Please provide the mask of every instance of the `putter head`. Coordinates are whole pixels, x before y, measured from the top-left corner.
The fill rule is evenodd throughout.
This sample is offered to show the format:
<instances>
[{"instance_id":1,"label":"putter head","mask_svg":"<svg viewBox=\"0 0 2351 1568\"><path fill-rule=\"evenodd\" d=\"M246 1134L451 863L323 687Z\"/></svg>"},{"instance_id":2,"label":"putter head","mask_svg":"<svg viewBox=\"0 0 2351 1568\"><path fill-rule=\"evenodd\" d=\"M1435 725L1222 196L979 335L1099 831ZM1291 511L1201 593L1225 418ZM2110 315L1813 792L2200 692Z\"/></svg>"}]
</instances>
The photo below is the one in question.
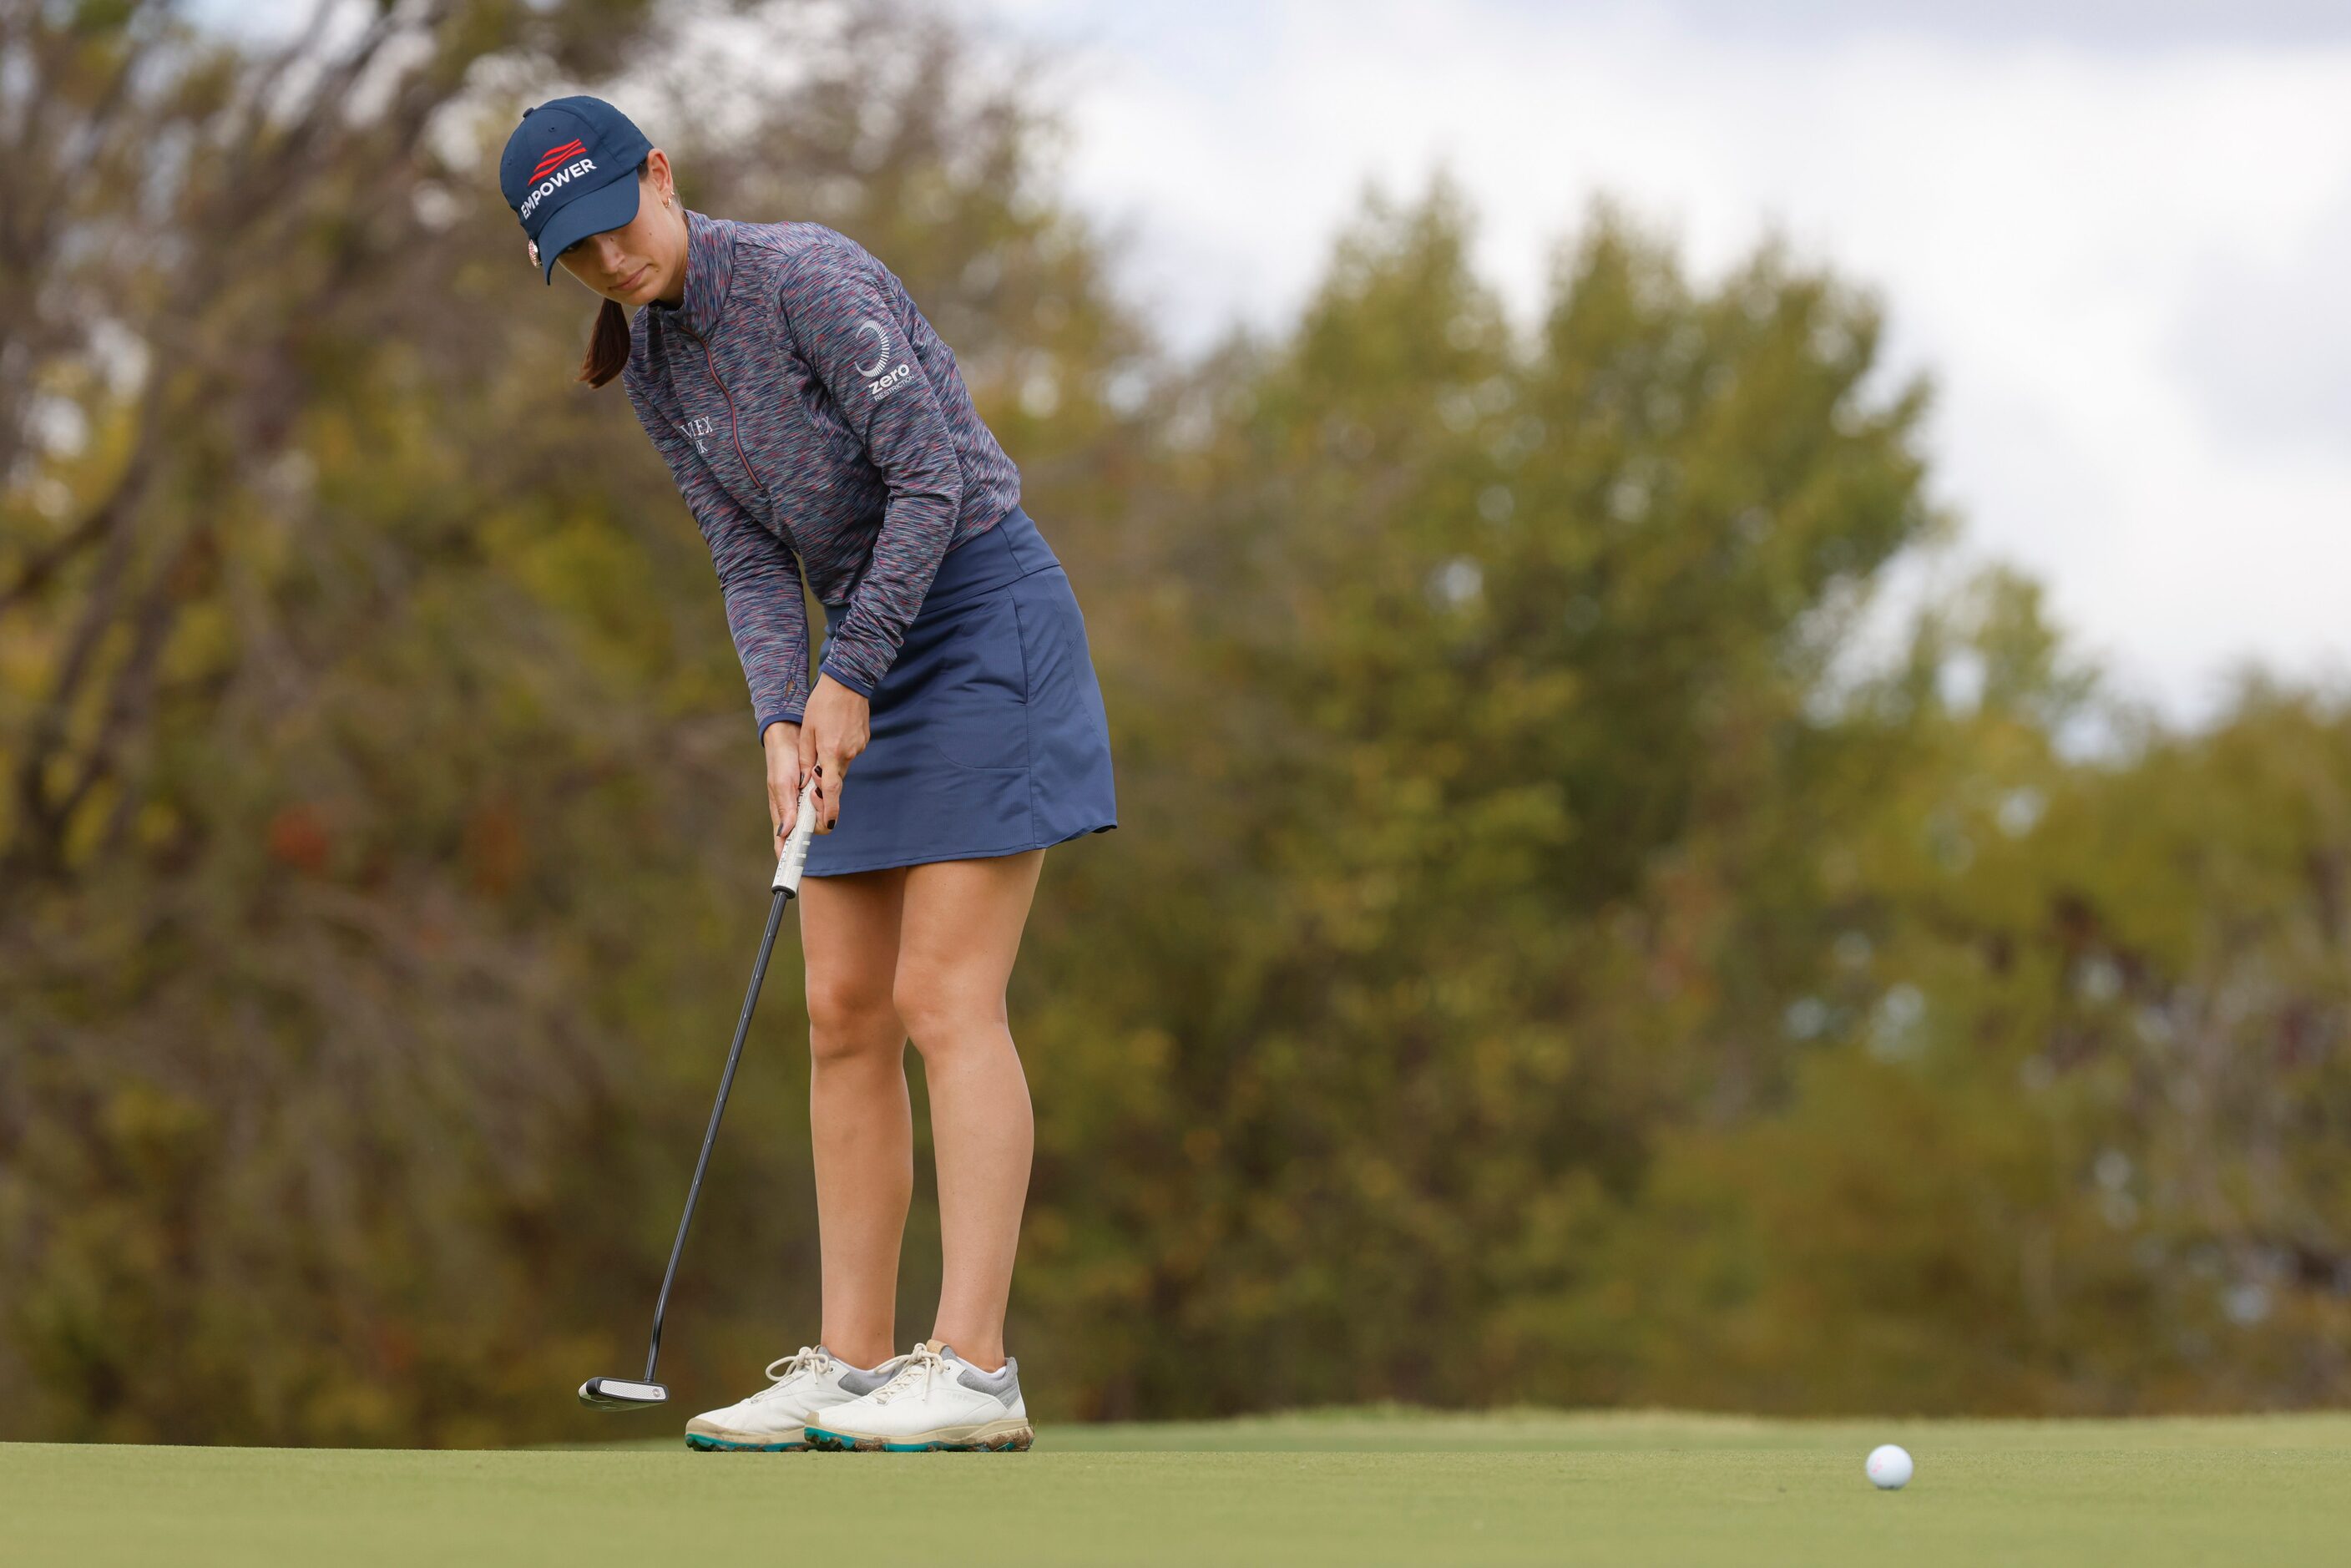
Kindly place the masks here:
<instances>
[{"instance_id":1,"label":"putter head","mask_svg":"<svg viewBox=\"0 0 2351 1568\"><path fill-rule=\"evenodd\" d=\"M612 1411L638 1410L665 1404L668 1396L665 1385L642 1380L599 1376L590 1378L580 1385L577 1395L582 1404L592 1408Z\"/></svg>"}]
</instances>

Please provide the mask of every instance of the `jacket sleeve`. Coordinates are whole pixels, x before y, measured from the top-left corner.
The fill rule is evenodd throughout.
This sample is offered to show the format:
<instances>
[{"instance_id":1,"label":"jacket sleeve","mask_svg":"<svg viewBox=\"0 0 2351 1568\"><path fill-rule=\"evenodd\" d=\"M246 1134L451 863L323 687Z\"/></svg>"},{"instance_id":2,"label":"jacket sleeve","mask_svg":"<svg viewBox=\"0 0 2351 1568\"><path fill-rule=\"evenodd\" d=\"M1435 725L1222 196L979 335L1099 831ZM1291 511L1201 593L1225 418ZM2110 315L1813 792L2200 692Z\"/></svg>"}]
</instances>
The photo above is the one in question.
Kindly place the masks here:
<instances>
[{"instance_id":1,"label":"jacket sleeve","mask_svg":"<svg viewBox=\"0 0 2351 1568\"><path fill-rule=\"evenodd\" d=\"M905 298L873 259L846 241L816 251L788 272L778 291L783 327L792 349L811 367L884 481L886 511L867 570L826 643L820 672L869 698L891 665L952 538L962 506L962 475L946 413L909 344L898 302Z\"/></svg>"},{"instance_id":2,"label":"jacket sleeve","mask_svg":"<svg viewBox=\"0 0 2351 1568\"><path fill-rule=\"evenodd\" d=\"M627 389L641 423L669 466L679 489L710 549L721 587L729 627L751 695L758 736L773 722L800 722L809 693L809 647L805 601L799 565L789 547L726 492L697 457L692 440L663 416L633 385Z\"/></svg>"}]
</instances>

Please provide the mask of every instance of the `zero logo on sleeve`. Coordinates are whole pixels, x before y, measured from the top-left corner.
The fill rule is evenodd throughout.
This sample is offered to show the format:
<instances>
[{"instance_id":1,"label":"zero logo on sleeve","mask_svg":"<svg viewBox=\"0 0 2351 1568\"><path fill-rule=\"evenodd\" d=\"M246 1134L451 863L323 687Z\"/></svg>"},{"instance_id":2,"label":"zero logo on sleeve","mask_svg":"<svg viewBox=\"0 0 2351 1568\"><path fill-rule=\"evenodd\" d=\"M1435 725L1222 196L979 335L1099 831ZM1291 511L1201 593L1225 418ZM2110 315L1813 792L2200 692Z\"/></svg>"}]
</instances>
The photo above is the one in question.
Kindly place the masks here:
<instances>
[{"instance_id":1,"label":"zero logo on sleeve","mask_svg":"<svg viewBox=\"0 0 2351 1568\"><path fill-rule=\"evenodd\" d=\"M892 350L891 339L883 325L869 318L860 322L858 332L872 340L876 356L869 362L858 363L854 367L861 377L867 378L869 394L878 399L913 376L912 364L903 362L893 371L886 371Z\"/></svg>"}]
</instances>

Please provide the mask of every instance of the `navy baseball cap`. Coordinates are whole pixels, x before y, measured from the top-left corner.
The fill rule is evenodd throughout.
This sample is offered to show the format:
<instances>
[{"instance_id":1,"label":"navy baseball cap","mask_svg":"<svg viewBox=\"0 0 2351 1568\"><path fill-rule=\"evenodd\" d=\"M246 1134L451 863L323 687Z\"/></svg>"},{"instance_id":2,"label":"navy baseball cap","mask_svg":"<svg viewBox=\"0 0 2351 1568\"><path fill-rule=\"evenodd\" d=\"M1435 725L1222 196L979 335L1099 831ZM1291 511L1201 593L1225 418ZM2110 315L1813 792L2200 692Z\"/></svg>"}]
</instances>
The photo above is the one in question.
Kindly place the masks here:
<instances>
[{"instance_id":1,"label":"navy baseball cap","mask_svg":"<svg viewBox=\"0 0 2351 1568\"><path fill-rule=\"evenodd\" d=\"M638 209L637 167L653 149L651 143L626 116L606 100L585 95L555 99L528 110L509 137L500 162L501 193L522 223L548 282L558 256L567 246L588 236L628 225Z\"/></svg>"}]
</instances>

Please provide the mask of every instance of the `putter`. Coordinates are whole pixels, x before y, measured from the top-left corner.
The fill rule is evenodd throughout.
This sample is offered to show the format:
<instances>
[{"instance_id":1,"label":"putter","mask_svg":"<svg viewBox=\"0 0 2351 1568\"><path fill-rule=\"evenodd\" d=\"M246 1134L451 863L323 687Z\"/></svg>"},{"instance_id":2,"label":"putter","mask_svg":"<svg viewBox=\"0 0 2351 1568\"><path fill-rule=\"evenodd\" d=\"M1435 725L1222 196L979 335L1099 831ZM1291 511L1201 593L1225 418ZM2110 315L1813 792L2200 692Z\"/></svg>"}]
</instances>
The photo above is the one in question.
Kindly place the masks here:
<instances>
[{"instance_id":1,"label":"putter","mask_svg":"<svg viewBox=\"0 0 2351 1568\"><path fill-rule=\"evenodd\" d=\"M584 1406L605 1410L639 1410L666 1403L669 1392L655 1378L665 1312L704 1179L785 908L798 894L815 821L814 782L812 776L801 792L794 829L786 841L771 883L771 904L761 943L697 1161L655 1306L644 1373L641 1379L593 1376L579 1386L578 1397Z\"/></svg>"}]
</instances>

